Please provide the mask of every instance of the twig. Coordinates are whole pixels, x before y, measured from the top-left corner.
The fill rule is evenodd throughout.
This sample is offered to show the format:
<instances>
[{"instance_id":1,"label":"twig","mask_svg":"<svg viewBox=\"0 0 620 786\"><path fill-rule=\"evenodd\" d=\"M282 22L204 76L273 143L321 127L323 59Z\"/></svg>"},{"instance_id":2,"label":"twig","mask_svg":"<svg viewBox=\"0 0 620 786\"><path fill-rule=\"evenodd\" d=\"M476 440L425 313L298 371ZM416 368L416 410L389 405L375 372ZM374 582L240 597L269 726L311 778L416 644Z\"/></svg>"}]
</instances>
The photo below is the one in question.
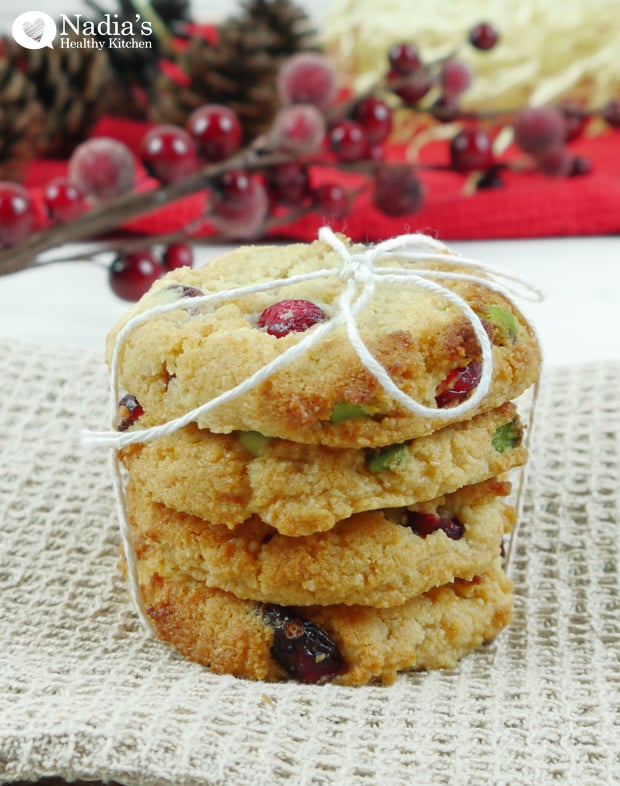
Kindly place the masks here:
<instances>
[{"instance_id":1,"label":"twig","mask_svg":"<svg viewBox=\"0 0 620 786\"><path fill-rule=\"evenodd\" d=\"M106 234L120 225L140 215L151 212L173 201L208 188L212 181L224 172L239 168L253 170L291 160L288 156L278 153L259 153L253 145L224 161L207 165L173 184L159 187L143 192L131 192L108 201L88 211L78 220L70 224L57 224L33 234L26 240L13 247L0 252L0 275L5 275L33 266L39 254L67 243L89 239Z\"/></svg>"}]
</instances>

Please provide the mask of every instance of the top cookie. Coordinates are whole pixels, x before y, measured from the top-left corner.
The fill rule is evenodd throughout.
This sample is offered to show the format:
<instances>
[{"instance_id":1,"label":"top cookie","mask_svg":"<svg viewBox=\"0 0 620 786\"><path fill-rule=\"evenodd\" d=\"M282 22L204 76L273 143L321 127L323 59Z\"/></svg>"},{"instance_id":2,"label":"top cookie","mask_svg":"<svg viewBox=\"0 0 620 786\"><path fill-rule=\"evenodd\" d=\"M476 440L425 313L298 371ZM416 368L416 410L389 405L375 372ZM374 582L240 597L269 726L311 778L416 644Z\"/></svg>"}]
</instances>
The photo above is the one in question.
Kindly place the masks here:
<instances>
[{"instance_id":1,"label":"top cookie","mask_svg":"<svg viewBox=\"0 0 620 786\"><path fill-rule=\"evenodd\" d=\"M119 383L137 399L153 423L162 423L183 415L247 380L253 374L315 332L324 330L339 313L339 299L348 284L342 275L344 261L328 244L318 241L311 244L242 247L198 269L178 269L164 276L113 328L107 340L107 361L111 361L119 332L133 316L184 297L182 306L152 316L126 333L118 347ZM378 380L361 363L342 324L338 324L292 362L238 397L195 417L199 426L222 434L242 429L304 443L348 447L375 447L411 439L494 408L520 394L536 380L541 359L536 339L525 319L503 295L479 282L436 278L436 282L465 300L479 317L492 343L493 375L488 393L476 407L453 417L430 417L412 413L385 391ZM440 294L410 282L381 280L356 318L360 337L400 390L426 407L448 410L467 398L480 375L481 350L471 323L462 311ZM445 261L412 262L393 256L376 260L375 269L413 270L420 268L485 277L482 271L463 268L448 254ZM337 271L315 279L273 287L266 283L327 269ZM229 290L265 283L264 291L232 296ZM204 303L193 298L222 292L222 299ZM364 246L351 246L352 253L363 252Z\"/></svg>"}]
</instances>

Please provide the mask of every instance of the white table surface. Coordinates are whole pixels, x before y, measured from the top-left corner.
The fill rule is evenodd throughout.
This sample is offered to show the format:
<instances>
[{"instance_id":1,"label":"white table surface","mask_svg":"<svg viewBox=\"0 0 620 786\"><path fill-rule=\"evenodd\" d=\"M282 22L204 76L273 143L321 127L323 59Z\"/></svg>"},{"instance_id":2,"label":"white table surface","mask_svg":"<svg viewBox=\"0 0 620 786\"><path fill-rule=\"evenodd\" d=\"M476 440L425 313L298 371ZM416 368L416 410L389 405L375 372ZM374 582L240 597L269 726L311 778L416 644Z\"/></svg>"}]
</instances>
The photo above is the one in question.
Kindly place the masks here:
<instances>
[{"instance_id":1,"label":"white table surface","mask_svg":"<svg viewBox=\"0 0 620 786\"><path fill-rule=\"evenodd\" d=\"M542 304L519 300L519 305L538 330L547 366L620 358L620 237L595 237L513 241L496 241L451 243L452 247L466 255L524 277L544 290L546 296ZM110 292L105 268L93 262L78 262L52 264L0 278L0 339L11 337L37 343L76 346L102 350L106 332L129 305ZM201 246L197 250L198 263L203 263L226 248ZM63 255L75 252L77 247L61 249Z\"/></svg>"}]
</instances>

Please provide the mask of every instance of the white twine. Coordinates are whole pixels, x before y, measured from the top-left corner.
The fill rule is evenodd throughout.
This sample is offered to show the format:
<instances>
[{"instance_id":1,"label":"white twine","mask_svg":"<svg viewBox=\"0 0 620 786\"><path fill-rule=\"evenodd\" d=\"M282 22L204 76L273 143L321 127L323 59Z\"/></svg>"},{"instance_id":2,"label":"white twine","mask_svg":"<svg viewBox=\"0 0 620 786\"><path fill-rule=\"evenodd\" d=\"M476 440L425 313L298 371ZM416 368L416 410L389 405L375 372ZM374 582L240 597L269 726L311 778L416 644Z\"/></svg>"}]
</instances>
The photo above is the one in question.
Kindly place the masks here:
<instances>
[{"instance_id":1,"label":"white twine","mask_svg":"<svg viewBox=\"0 0 620 786\"><path fill-rule=\"evenodd\" d=\"M342 265L282 279L275 279L194 297L184 297L174 302L155 306L133 317L118 331L111 360L110 403L112 429L107 431L83 431L82 442L86 447L108 447L130 593L139 618L148 632L154 631L141 598L135 554L131 544L131 532L127 517L123 482L117 451L121 448L171 434L221 405L228 403L250 391L302 356L341 325L345 325L349 340L360 361L391 397L416 416L451 421L475 409L490 389L493 371L492 346L481 319L461 297L431 279L474 282L501 293L512 303L512 295L535 300L542 300L542 292L523 279L456 254L440 241L420 233L398 236L353 253L329 227L322 227L318 232L319 239L329 245L341 258ZM173 310L202 304L212 306L245 296L332 276L340 277L346 285L336 302L335 313L328 319L315 325L296 343L240 383L181 416L151 428L119 432L114 428L120 395L119 372L120 353L127 338L134 329L152 319ZM470 323L481 351L481 377L473 392L465 401L446 409L428 407L417 402L396 385L385 368L369 351L358 330L356 317L373 295L377 285L382 283L406 284L438 294L462 312ZM376 267L374 262L391 257L410 262L429 261L448 262L464 269L474 268L485 273L485 277L470 273L452 272L433 269ZM518 285L519 289L501 284L502 280Z\"/></svg>"},{"instance_id":2,"label":"white twine","mask_svg":"<svg viewBox=\"0 0 620 786\"><path fill-rule=\"evenodd\" d=\"M112 424L116 419L120 388L118 377L120 351L129 334L137 327L155 317L191 304L193 308L201 304L211 306L241 297L331 276L338 276L345 281L346 287L337 302L336 313L329 319L316 325L299 341L237 385L179 417L150 428L121 433L114 429L100 432L88 431L83 433L83 445L120 448L171 434L223 404L229 403L248 392L302 356L340 325L345 323L349 339L360 361L388 394L414 414L441 420L454 419L474 409L488 392L492 376L492 346L481 320L468 304L454 292L430 280L432 278L476 282L501 293L512 301L511 290L493 279L498 278L518 283L523 289L518 295L538 299L542 297L540 291L522 279L457 255L439 241L422 234L402 235L353 254L328 226L319 230L319 239L329 244L342 258L343 266L244 286L222 292L211 293L156 306L131 318L117 334L111 362L110 406ZM354 317L371 297L377 283L407 283L438 294L459 309L469 320L481 349L482 369L481 379L470 397L452 408L440 409L421 405L396 386L385 369L372 355L361 338ZM454 263L462 267L475 266L484 271L490 278L467 274L429 269L375 268L375 261L391 254L408 261L435 260ZM432 253L442 248L445 253Z\"/></svg>"},{"instance_id":3,"label":"white twine","mask_svg":"<svg viewBox=\"0 0 620 786\"><path fill-rule=\"evenodd\" d=\"M517 490L515 496L515 508L516 522L508 537L508 542L504 559L504 570L509 577L512 573L513 561L517 548L519 531L525 503L525 492L529 478L530 464L527 459L525 465L520 468ZM529 411L528 426L524 441L525 453L529 456L535 422L537 400L540 392L540 378L537 379L533 388L531 401L529 403Z\"/></svg>"}]
</instances>

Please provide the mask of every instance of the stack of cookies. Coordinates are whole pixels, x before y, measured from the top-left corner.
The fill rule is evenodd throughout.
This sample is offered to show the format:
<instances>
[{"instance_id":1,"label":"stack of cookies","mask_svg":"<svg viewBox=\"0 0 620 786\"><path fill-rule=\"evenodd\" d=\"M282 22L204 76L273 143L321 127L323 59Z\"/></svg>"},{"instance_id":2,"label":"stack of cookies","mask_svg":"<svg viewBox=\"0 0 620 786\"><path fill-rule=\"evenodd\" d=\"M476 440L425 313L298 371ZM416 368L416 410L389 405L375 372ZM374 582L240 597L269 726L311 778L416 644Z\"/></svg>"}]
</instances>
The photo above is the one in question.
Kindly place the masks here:
<instances>
[{"instance_id":1,"label":"stack of cookies","mask_svg":"<svg viewBox=\"0 0 620 786\"><path fill-rule=\"evenodd\" d=\"M459 658L494 637L512 618L512 585L502 569L502 540L516 523L505 473L526 461L522 425L513 400L536 380L540 364L539 348L530 326L508 298L501 294L483 271L464 267L448 252L421 261L376 257L373 270L387 273L368 294L369 271L356 278L340 249L321 241L307 245L242 247L198 269L176 269L155 284L110 333L107 350L125 394L120 401L118 428L132 438L118 452L127 475L126 507L139 583L146 612L158 636L189 658L220 672L256 679L350 684L393 681L400 670L452 668ZM421 413L396 400L359 358L341 315L345 298L352 304L359 337L399 389L427 409ZM478 328L457 302L402 277L418 269L463 300L478 318ZM481 381L484 361L479 334L481 325L489 338L493 373L486 393L475 406L467 406ZM339 240L353 259L363 259L365 249ZM281 366L268 375L260 371L274 362ZM193 412L189 422L176 420Z\"/></svg>"}]
</instances>

